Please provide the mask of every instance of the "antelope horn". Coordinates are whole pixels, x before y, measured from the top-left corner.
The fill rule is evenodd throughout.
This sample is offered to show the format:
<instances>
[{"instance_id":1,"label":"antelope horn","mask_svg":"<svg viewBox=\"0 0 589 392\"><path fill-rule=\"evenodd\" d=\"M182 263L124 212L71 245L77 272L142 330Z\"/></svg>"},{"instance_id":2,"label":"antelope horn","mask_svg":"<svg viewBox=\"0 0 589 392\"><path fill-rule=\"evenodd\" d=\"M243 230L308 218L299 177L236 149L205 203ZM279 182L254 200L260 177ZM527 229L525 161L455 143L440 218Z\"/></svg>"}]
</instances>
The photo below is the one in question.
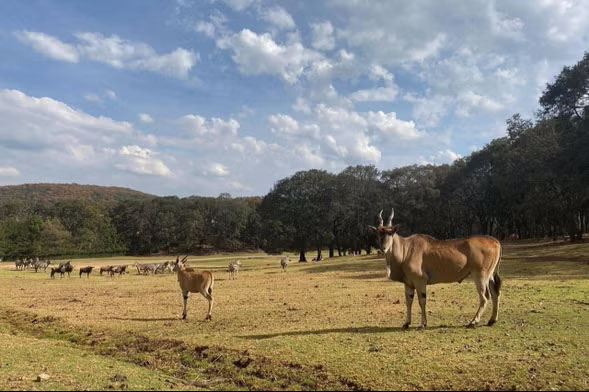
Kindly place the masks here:
<instances>
[{"instance_id":1,"label":"antelope horn","mask_svg":"<svg viewBox=\"0 0 589 392\"><path fill-rule=\"evenodd\" d=\"M379 214L379 226L381 226L385 223L383 221L382 214L383 210L381 210Z\"/></svg>"},{"instance_id":2,"label":"antelope horn","mask_svg":"<svg viewBox=\"0 0 589 392\"><path fill-rule=\"evenodd\" d=\"M188 255L184 257L181 261L183 263L187 260L188 256Z\"/></svg>"},{"instance_id":3,"label":"antelope horn","mask_svg":"<svg viewBox=\"0 0 589 392\"><path fill-rule=\"evenodd\" d=\"M394 216L394 208L392 208L392 211L390 216L388 220L388 226L392 226L392 220Z\"/></svg>"}]
</instances>

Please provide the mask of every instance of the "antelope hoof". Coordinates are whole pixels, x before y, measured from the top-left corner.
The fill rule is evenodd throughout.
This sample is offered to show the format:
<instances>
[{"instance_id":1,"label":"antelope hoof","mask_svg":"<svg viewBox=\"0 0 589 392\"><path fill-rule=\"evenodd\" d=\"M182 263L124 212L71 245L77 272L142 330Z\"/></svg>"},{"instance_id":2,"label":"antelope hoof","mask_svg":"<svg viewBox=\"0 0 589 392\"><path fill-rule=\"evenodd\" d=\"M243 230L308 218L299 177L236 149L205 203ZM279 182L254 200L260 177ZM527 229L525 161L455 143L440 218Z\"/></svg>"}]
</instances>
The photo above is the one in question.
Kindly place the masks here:
<instances>
[{"instance_id":1,"label":"antelope hoof","mask_svg":"<svg viewBox=\"0 0 589 392\"><path fill-rule=\"evenodd\" d=\"M185 320L187 316L186 312L185 314L184 312L182 315L182 320Z\"/></svg>"},{"instance_id":2,"label":"antelope hoof","mask_svg":"<svg viewBox=\"0 0 589 392\"><path fill-rule=\"evenodd\" d=\"M487 326L491 326L495 324L497 320L495 320L491 319L487 324Z\"/></svg>"},{"instance_id":3,"label":"antelope hoof","mask_svg":"<svg viewBox=\"0 0 589 392\"><path fill-rule=\"evenodd\" d=\"M476 328L477 326L477 324L473 322L469 323L467 326L467 328L472 329Z\"/></svg>"},{"instance_id":4,"label":"antelope hoof","mask_svg":"<svg viewBox=\"0 0 589 392\"><path fill-rule=\"evenodd\" d=\"M427 325L420 325L419 330L423 331L424 330L427 328Z\"/></svg>"},{"instance_id":5,"label":"antelope hoof","mask_svg":"<svg viewBox=\"0 0 589 392\"><path fill-rule=\"evenodd\" d=\"M404 330L408 330L409 328L409 323L405 323L404 325L403 323L402 329Z\"/></svg>"},{"instance_id":6,"label":"antelope hoof","mask_svg":"<svg viewBox=\"0 0 589 392\"><path fill-rule=\"evenodd\" d=\"M205 321L209 321L212 320L212 316L210 314L205 317Z\"/></svg>"}]
</instances>

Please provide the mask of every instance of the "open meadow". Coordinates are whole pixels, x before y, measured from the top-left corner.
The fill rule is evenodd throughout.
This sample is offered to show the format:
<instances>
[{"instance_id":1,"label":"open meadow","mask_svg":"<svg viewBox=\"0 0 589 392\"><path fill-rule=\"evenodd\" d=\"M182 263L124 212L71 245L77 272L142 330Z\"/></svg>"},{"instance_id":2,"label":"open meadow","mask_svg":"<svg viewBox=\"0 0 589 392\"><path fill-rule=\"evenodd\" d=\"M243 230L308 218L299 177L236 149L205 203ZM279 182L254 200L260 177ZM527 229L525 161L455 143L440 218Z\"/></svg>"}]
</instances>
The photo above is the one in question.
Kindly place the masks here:
<instances>
[{"instance_id":1,"label":"open meadow","mask_svg":"<svg viewBox=\"0 0 589 392\"><path fill-rule=\"evenodd\" d=\"M182 300L175 274L139 275L133 267L124 276L98 276L98 267L110 264L146 263L173 259L123 257L103 259L77 259L72 276L50 280L48 272L16 271L13 263L0 264L0 389L236 389L354 390L385 389L418 390L422 389L587 390L589 384L589 244L507 243L499 270L504 282L498 323L494 327L464 328L474 315L479 301L472 281L428 286L428 329L419 331L419 306L414 302L413 327L408 331L401 330L405 312L403 284L386 281L383 258L372 255L342 257L307 263L291 262L285 273L280 270L279 257L262 254L189 257L189 266L212 270L215 275L213 321L204 321L208 304L200 294L190 294L187 320L181 320ZM243 265L236 280L228 280L227 264L239 258ZM97 267L90 277L79 278L78 269L89 264ZM51 378L43 383L34 382L38 374L45 372ZM482 323L488 320L491 306L487 307Z\"/></svg>"}]
</instances>

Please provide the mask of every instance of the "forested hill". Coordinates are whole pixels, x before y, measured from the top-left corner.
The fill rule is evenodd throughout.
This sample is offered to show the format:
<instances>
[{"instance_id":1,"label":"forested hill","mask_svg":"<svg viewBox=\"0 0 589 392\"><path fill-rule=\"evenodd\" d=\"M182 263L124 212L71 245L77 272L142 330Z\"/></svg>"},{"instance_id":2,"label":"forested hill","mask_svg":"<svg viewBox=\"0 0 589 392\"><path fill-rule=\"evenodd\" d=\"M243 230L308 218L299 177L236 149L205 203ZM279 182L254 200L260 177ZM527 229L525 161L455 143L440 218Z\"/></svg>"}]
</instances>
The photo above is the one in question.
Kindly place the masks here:
<instances>
[{"instance_id":1,"label":"forested hill","mask_svg":"<svg viewBox=\"0 0 589 392\"><path fill-rule=\"evenodd\" d=\"M54 202L68 200L73 200L97 202L116 202L126 200L145 200L155 197L155 196L130 189L120 187L72 184L54 184L43 183L39 184L28 184L9 186L0 186L0 204L5 204L17 201L30 203L43 202Z\"/></svg>"},{"instance_id":2,"label":"forested hill","mask_svg":"<svg viewBox=\"0 0 589 392\"><path fill-rule=\"evenodd\" d=\"M281 180L263 197L234 198L224 192L217 197L157 197L124 188L72 185L45 184L0 187L0 258L7 260L19 257L112 254L180 254L261 249L273 254L288 250L300 252L299 260L306 260L305 253L329 248L329 255L365 250L369 253L376 244L376 236L367 226L379 222L377 213L384 208L392 224L392 206L400 235L423 233L442 239L462 237L474 234L489 234L502 240L514 238L555 238L566 235L571 241L582 241L589 228L589 75L589 51L579 63L563 70L553 83L548 84L539 101L540 107L535 118L527 119L516 113L506 121L506 134L467 156L445 165L416 165L380 170L373 166L349 166L338 174L316 169L301 171Z\"/></svg>"}]
</instances>

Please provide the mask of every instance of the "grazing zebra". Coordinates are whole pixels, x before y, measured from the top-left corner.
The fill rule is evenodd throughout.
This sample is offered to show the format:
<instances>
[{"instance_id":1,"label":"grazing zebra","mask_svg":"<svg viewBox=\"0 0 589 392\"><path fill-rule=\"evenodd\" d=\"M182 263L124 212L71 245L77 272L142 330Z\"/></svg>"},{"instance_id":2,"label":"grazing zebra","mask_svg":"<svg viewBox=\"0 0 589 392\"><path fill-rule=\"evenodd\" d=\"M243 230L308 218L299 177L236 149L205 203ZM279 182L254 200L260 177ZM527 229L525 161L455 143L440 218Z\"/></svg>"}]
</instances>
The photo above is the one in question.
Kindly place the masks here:
<instances>
[{"instance_id":1,"label":"grazing zebra","mask_svg":"<svg viewBox=\"0 0 589 392\"><path fill-rule=\"evenodd\" d=\"M286 269L290 261L290 256L286 256L286 257L281 258L280 263L282 270L282 271L286 272Z\"/></svg>"},{"instance_id":2,"label":"grazing zebra","mask_svg":"<svg viewBox=\"0 0 589 392\"><path fill-rule=\"evenodd\" d=\"M235 279L241 266L241 264L240 260L236 260L238 261L229 264L228 269L229 275L229 279Z\"/></svg>"}]
</instances>

